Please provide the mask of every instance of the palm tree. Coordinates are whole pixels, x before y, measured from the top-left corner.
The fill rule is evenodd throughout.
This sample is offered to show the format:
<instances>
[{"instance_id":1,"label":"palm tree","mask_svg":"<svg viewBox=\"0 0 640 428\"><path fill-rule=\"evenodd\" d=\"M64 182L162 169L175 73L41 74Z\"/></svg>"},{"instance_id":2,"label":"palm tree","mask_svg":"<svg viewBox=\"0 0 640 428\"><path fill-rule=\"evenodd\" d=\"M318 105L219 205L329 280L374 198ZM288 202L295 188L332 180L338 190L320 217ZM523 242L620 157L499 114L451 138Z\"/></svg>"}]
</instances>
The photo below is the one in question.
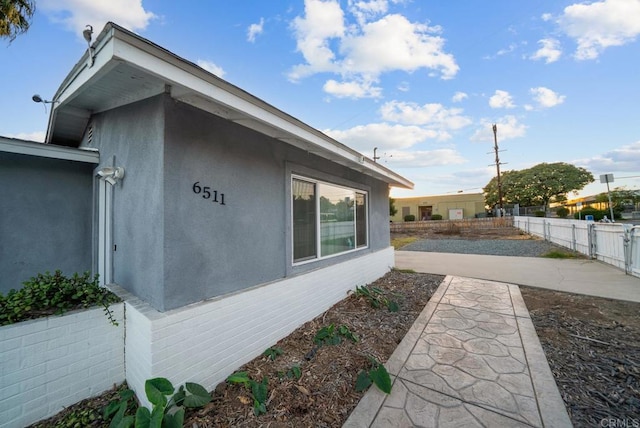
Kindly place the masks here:
<instances>
[{"instance_id":1,"label":"palm tree","mask_svg":"<svg viewBox=\"0 0 640 428\"><path fill-rule=\"evenodd\" d=\"M31 19L35 11L35 0L0 0L0 37L8 38L12 42L16 37L16 36L25 32L29 29Z\"/></svg>"}]
</instances>

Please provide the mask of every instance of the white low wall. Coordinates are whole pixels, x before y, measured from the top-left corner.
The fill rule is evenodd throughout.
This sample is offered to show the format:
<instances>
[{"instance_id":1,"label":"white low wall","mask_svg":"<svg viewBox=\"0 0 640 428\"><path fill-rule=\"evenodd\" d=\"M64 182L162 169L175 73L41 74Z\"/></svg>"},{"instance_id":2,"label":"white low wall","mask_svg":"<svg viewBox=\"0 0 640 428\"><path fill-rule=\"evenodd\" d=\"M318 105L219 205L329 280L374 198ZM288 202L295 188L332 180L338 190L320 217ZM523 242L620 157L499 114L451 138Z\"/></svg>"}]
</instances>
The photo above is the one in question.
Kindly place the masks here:
<instances>
[{"instance_id":1,"label":"white low wall","mask_svg":"<svg viewBox=\"0 0 640 428\"><path fill-rule=\"evenodd\" d=\"M110 305L110 307L119 323L117 327L111 324L101 308L97 308L71 312L62 316L54 316L0 327L0 427L23 427L58 413L65 407L87 398L98 395L125 380L124 361L124 303Z\"/></svg>"},{"instance_id":2,"label":"white low wall","mask_svg":"<svg viewBox=\"0 0 640 428\"><path fill-rule=\"evenodd\" d=\"M301 275L260 286L231 295L162 313L157 311L138 299L126 297L127 324L126 351L127 383L136 391L139 398L144 402L144 381L151 377L167 377L176 387L187 381L198 382L210 391L241 365L251 360L304 323L321 314L333 305L347 296L347 291L374 281L389 271L394 265L394 252L391 246L385 250Z\"/></svg>"}]
</instances>

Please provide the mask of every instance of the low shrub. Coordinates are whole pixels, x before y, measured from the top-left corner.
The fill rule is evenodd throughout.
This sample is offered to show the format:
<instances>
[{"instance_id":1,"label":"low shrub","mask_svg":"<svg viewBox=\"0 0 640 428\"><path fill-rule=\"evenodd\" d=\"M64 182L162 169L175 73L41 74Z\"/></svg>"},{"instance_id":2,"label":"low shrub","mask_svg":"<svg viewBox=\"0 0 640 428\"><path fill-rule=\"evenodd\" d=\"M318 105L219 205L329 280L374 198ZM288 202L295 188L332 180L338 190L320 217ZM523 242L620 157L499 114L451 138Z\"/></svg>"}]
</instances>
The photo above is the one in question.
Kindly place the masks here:
<instances>
[{"instance_id":1,"label":"low shrub","mask_svg":"<svg viewBox=\"0 0 640 428\"><path fill-rule=\"evenodd\" d=\"M441 220L443 219L442 215L438 214L434 214L431 216L431 220Z\"/></svg>"},{"instance_id":2,"label":"low shrub","mask_svg":"<svg viewBox=\"0 0 640 428\"><path fill-rule=\"evenodd\" d=\"M7 325L30 319L34 319L51 315L60 315L70 310L99 306L103 306L106 315L113 324L118 325L109 308L110 304L120 302L120 298L105 288L99 286L97 275L91 278L90 273L86 271L82 276L75 273L70 278L63 275L59 269L52 275L48 272L38 275L23 283L24 287L18 290L12 289L5 296L0 293L0 325Z\"/></svg>"},{"instance_id":3,"label":"low shrub","mask_svg":"<svg viewBox=\"0 0 640 428\"><path fill-rule=\"evenodd\" d=\"M560 207L556 209L556 215L560 218L566 218L569 214L569 209L565 207Z\"/></svg>"},{"instance_id":4,"label":"low shrub","mask_svg":"<svg viewBox=\"0 0 640 428\"><path fill-rule=\"evenodd\" d=\"M580 218L584 220L586 215L593 215L594 221L598 221L602 220L606 216L610 219L610 210L599 210L589 207L582 210L578 213L574 214L574 218L576 219ZM621 213L614 212L615 219L621 219Z\"/></svg>"},{"instance_id":5,"label":"low shrub","mask_svg":"<svg viewBox=\"0 0 640 428\"><path fill-rule=\"evenodd\" d=\"M545 217L546 215L545 211L540 210L536 210L534 213L534 216L537 217Z\"/></svg>"},{"instance_id":6,"label":"low shrub","mask_svg":"<svg viewBox=\"0 0 640 428\"><path fill-rule=\"evenodd\" d=\"M404 221L407 222L411 222L415 221L415 215L411 214L404 216Z\"/></svg>"}]
</instances>

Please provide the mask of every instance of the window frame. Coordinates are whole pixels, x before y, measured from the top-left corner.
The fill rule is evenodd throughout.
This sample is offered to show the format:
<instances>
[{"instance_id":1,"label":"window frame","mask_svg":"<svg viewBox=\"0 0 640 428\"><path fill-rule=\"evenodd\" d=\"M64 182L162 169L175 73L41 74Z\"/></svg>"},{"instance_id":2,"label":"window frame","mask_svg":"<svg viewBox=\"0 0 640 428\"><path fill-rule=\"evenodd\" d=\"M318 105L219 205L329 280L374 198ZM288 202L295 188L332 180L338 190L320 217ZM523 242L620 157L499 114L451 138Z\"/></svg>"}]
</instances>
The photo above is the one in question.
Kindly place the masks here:
<instances>
[{"instance_id":1,"label":"window frame","mask_svg":"<svg viewBox=\"0 0 640 428\"><path fill-rule=\"evenodd\" d=\"M313 178L305 175L295 174L292 173L290 177L290 187L291 191L289 200L290 208L290 222L289 226L291 235L291 260L292 266L297 266L329 259L368 249L370 245L370 235L369 231L370 215L369 205L370 203L370 191L346 185L338 184L329 181ZM322 235L320 205L321 190L324 185L347 190L353 192L354 196L353 218L354 248L344 251L323 256L322 253ZM315 188L314 202L315 214L315 257L313 256L298 260L295 259L294 248L295 237L294 224L294 215L293 196L294 180L302 181L314 184ZM358 232L357 203L357 195L364 195L365 208L364 206L365 217L364 222L366 243L360 246L357 240Z\"/></svg>"}]
</instances>

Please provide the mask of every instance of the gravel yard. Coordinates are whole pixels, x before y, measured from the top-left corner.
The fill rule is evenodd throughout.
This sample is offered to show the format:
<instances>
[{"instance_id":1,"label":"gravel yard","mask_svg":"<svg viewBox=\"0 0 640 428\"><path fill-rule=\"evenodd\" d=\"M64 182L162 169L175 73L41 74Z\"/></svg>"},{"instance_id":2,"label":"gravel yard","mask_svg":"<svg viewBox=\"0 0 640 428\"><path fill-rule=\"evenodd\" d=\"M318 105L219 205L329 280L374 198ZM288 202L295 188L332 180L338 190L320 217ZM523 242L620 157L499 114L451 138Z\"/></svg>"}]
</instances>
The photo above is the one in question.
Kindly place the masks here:
<instances>
[{"instance_id":1,"label":"gravel yard","mask_svg":"<svg viewBox=\"0 0 640 428\"><path fill-rule=\"evenodd\" d=\"M438 252L443 253L473 254L486 255L529 257L539 257L551 251L559 251L561 247L543 240L488 240L484 239L476 240L472 240L450 239L443 238L439 239L421 239L402 247L401 250L406 251Z\"/></svg>"}]
</instances>

